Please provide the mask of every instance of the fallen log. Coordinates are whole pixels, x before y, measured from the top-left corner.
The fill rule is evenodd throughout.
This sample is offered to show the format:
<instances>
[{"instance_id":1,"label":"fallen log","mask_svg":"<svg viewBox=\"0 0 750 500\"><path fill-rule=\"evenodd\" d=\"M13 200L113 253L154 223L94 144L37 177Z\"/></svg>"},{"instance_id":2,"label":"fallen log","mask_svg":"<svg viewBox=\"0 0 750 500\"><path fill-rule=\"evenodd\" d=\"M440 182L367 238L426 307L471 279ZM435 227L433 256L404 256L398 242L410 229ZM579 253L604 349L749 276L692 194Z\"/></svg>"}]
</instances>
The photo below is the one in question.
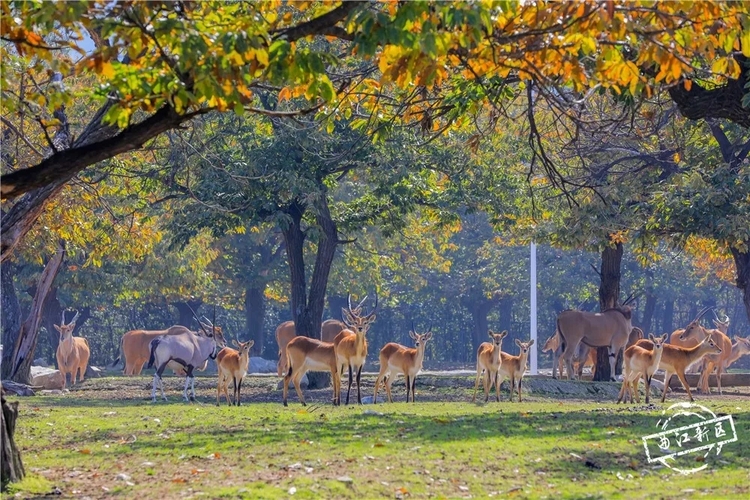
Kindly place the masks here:
<instances>
[{"instance_id":1,"label":"fallen log","mask_svg":"<svg viewBox=\"0 0 750 500\"><path fill-rule=\"evenodd\" d=\"M1 384L2 384L2 388L6 393L15 395L20 396L35 396L35 390L41 389L41 387L31 386L8 380L3 380Z\"/></svg>"}]
</instances>

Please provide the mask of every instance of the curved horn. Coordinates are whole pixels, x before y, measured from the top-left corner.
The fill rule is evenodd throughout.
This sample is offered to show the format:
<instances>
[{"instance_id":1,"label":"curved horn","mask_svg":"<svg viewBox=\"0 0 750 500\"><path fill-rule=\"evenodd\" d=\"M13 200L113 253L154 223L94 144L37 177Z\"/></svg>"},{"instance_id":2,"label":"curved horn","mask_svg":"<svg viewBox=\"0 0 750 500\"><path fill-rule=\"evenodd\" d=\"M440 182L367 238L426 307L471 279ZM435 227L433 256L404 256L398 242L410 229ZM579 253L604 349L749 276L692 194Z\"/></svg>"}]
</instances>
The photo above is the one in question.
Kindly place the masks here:
<instances>
[{"instance_id":1,"label":"curved horn","mask_svg":"<svg viewBox=\"0 0 750 500\"><path fill-rule=\"evenodd\" d=\"M200 320L197 316L197 315L190 305L186 302L185 303L191 311L193 315L194 320L195 319L199 326L202 331L208 336L210 336L209 332L207 331Z\"/></svg>"},{"instance_id":2,"label":"curved horn","mask_svg":"<svg viewBox=\"0 0 750 500\"><path fill-rule=\"evenodd\" d=\"M76 310L76 313L73 318L69 323L70 324L75 324L80 314L78 310Z\"/></svg>"},{"instance_id":3,"label":"curved horn","mask_svg":"<svg viewBox=\"0 0 750 500\"><path fill-rule=\"evenodd\" d=\"M65 326L65 309L63 309L62 312L62 317L61 321L60 326Z\"/></svg>"},{"instance_id":4,"label":"curved horn","mask_svg":"<svg viewBox=\"0 0 750 500\"><path fill-rule=\"evenodd\" d=\"M427 330L427 332L431 332L431 323L429 327Z\"/></svg>"},{"instance_id":5,"label":"curved horn","mask_svg":"<svg viewBox=\"0 0 750 500\"><path fill-rule=\"evenodd\" d=\"M625 300L622 304L623 306L627 305L633 301L636 299L634 298L636 298L634 293L631 293Z\"/></svg>"},{"instance_id":6,"label":"curved horn","mask_svg":"<svg viewBox=\"0 0 750 500\"><path fill-rule=\"evenodd\" d=\"M376 291L375 294L375 303L374 307L370 313L365 317L369 318L371 317L376 313L378 306L378 296Z\"/></svg>"},{"instance_id":7,"label":"curved horn","mask_svg":"<svg viewBox=\"0 0 750 500\"><path fill-rule=\"evenodd\" d=\"M351 293L348 294L348 300L347 298L348 304L348 309L350 313L352 311L351 300Z\"/></svg>"},{"instance_id":8,"label":"curved horn","mask_svg":"<svg viewBox=\"0 0 750 500\"><path fill-rule=\"evenodd\" d=\"M369 295L365 295L365 297L360 302L357 306L356 310L361 310L361 307L362 309L364 303L367 299Z\"/></svg>"},{"instance_id":9,"label":"curved horn","mask_svg":"<svg viewBox=\"0 0 750 500\"><path fill-rule=\"evenodd\" d=\"M713 310L713 306L707 306L701 310L693 321L694 322L699 322L702 317L710 310Z\"/></svg>"},{"instance_id":10,"label":"curved horn","mask_svg":"<svg viewBox=\"0 0 750 500\"><path fill-rule=\"evenodd\" d=\"M416 330L414 325L413 318L411 322L412 328L411 327L413 333L414 331L416 334Z\"/></svg>"}]
</instances>

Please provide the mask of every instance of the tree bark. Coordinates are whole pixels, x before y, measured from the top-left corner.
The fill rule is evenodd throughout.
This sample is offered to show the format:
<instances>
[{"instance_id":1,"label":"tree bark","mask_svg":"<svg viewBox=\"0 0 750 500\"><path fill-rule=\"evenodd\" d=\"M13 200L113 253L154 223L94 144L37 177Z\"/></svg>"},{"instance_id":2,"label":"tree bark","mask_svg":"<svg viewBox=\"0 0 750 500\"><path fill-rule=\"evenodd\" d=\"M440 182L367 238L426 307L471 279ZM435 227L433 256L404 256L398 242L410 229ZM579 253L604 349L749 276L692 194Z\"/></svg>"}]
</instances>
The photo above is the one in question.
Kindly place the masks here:
<instances>
[{"instance_id":1,"label":"tree bark","mask_svg":"<svg viewBox=\"0 0 750 500\"><path fill-rule=\"evenodd\" d=\"M20 331L21 323L21 310L16 293L14 281L15 269L15 264L11 262L5 262L0 267L0 271L2 283L2 294L1 298L2 304L2 343L4 347L3 352L1 379L8 379L12 373L14 349L13 349Z\"/></svg>"},{"instance_id":2,"label":"tree bark","mask_svg":"<svg viewBox=\"0 0 750 500\"><path fill-rule=\"evenodd\" d=\"M479 345L487 339L489 327L487 318L490 312L499 302L499 297L494 297L490 299L483 298L478 301L470 301L470 299L463 300L464 306L469 308L472 315L473 325L472 347L475 352L478 349Z\"/></svg>"},{"instance_id":3,"label":"tree bark","mask_svg":"<svg viewBox=\"0 0 750 500\"><path fill-rule=\"evenodd\" d=\"M742 292L743 298L743 302L748 320L750 322L750 253L740 251L732 247L731 251L735 262L737 276L736 285Z\"/></svg>"},{"instance_id":4,"label":"tree bark","mask_svg":"<svg viewBox=\"0 0 750 500\"><path fill-rule=\"evenodd\" d=\"M59 333L54 327L54 325L59 325L61 320L63 308L58 299L57 294L57 287L53 287L50 291L45 301L43 308L42 324L47 332L47 336L51 349L51 357L46 361L53 363L55 359L55 355L59 341ZM35 291L28 290L33 295L35 294Z\"/></svg>"},{"instance_id":5,"label":"tree bark","mask_svg":"<svg viewBox=\"0 0 750 500\"><path fill-rule=\"evenodd\" d=\"M606 246L601 255L601 267L600 274L599 303L601 311L617 306L620 290L621 268L621 263L623 252L623 247L621 243L617 243L614 247ZM597 355L596 372L594 378L597 381L609 381L612 376L610 367L608 350L605 346L597 349Z\"/></svg>"},{"instance_id":6,"label":"tree bark","mask_svg":"<svg viewBox=\"0 0 750 500\"><path fill-rule=\"evenodd\" d=\"M671 334L674 330L674 299L665 299L664 308L662 314L662 331L667 332Z\"/></svg>"},{"instance_id":7,"label":"tree bark","mask_svg":"<svg viewBox=\"0 0 750 500\"><path fill-rule=\"evenodd\" d=\"M22 324L13 349L11 380L21 383L30 384L30 370L37 343L42 313L42 306L62 265L65 255L64 243L61 241L56 253L47 264L42 272L37 285L37 290L33 300L28 317Z\"/></svg>"},{"instance_id":8,"label":"tree bark","mask_svg":"<svg viewBox=\"0 0 750 500\"><path fill-rule=\"evenodd\" d=\"M252 352L256 355L261 355L265 342L265 337L264 324L266 304L265 295L265 284L261 286L250 286L246 287L244 301L247 338L254 340Z\"/></svg>"},{"instance_id":9,"label":"tree bark","mask_svg":"<svg viewBox=\"0 0 750 500\"><path fill-rule=\"evenodd\" d=\"M198 310L203 303L203 299L190 299L183 302L175 302L171 304L177 309L179 317L178 318L178 324L189 328L194 325L197 329L199 327L197 324L193 312L198 315Z\"/></svg>"},{"instance_id":10,"label":"tree bark","mask_svg":"<svg viewBox=\"0 0 750 500\"><path fill-rule=\"evenodd\" d=\"M657 297L652 293L647 293L642 322L641 323L641 328L646 336L650 333L653 333L652 326L654 314L656 309L657 301Z\"/></svg>"},{"instance_id":11,"label":"tree bark","mask_svg":"<svg viewBox=\"0 0 750 500\"><path fill-rule=\"evenodd\" d=\"M17 482L23 479L25 473L20 454L14 440L14 436L18 414L18 402L7 403L4 397L0 396L0 403L1 407L0 416L0 485L3 492L9 482Z\"/></svg>"}]
</instances>

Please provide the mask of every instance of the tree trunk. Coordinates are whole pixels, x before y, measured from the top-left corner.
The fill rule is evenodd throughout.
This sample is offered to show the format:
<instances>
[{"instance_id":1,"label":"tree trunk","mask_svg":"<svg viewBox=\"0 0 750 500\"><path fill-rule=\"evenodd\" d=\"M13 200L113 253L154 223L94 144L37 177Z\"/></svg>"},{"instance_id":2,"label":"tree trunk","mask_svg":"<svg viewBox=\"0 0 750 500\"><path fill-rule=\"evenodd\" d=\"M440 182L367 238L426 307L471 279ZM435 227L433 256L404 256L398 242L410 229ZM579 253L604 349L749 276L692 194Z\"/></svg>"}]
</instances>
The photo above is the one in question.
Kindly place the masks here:
<instances>
[{"instance_id":1,"label":"tree trunk","mask_svg":"<svg viewBox=\"0 0 750 500\"><path fill-rule=\"evenodd\" d=\"M342 319L342 309L347 307L347 297L343 296L333 295L328 295L328 299L330 318L335 319Z\"/></svg>"},{"instance_id":2,"label":"tree trunk","mask_svg":"<svg viewBox=\"0 0 750 500\"><path fill-rule=\"evenodd\" d=\"M491 310L497 305L498 301L497 299L482 299L479 303L475 302L472 304L471 311L474 326L473 335L473 350L476 352L480 344L488 338L488 333L489 327L487 318Z\"/></svg>"},{"instance_id":3,"label":"tree trunk","mask_svg":"<svg viewBox=\"0 0 750 500\"><path fill-rule=\"evenodd\" d=\"M646 336L653 332L652 327L653 319L656 308L657 302L657 297L652 293L647 293L641 328Z\"/></svg>"},{"instance_id":4,"label":"tree trunk","mask_svg":"<svg viewBox=\"0 0 750 500\"><path fill-rule=\"evenodd\" d=\"M665 300L664 305L664 309L662 315L662 331L665 332L672 333L674 329L674 300L670 298Z\"/></svg>"},{"instance_id":5,"label":"tree trunk","mask_svg":"<svg viewBox=\"0 0 750 500\"><path fill-rule=\"evenodd\" d=\"M0 266L0 270L2 285L2 296L0 297L2 302L2 344L4 345L3 354L1 379L8 379L12 373L14 349L13 349L20 331L21 323L21 310L16 294L14 281L15 269L15 264L11 262L5 262Z\"/></svg>"},{"instance_id":6,"label":"tree trunk","mask_svg":"<svg viewBox=\"0 0 750 500\"><path fill-rule=\"evenodd\" d=\"M265 294L265 283L261 286L248 286L246 289L244 302L245 308L245 312L246 326L248 338L254 340L254 345L251 353L257 355L261 355L265 342L264 322L266 305Z\"/></svg>"},{"instance_id":7,"label":"tree trunk","mask_svg":"<svg viewBox=\"0 0 750 500\"><path fill-rule=\"evenodd\" d=\"M737 276L736 285L742 292L743 298L743 302L748 320L750 322L750 253L740 251L732 247L731 251L735 262Z\"/></svg>"},{"instance_id":8,"label":"tree trunk","mask_svg":"<svg viewBox=\"0 0 750 500\"><path fill-rule=\"evenodd\" d=\"M499 329L502 331L506 330L510 333L512 330L512 316L513 296L503 296L499 301Z\"/></svg>"},{"instance_id":9,"label":"tree trunk","mask_svg":"<svg viewBox=\"0 0 750 500\"><path fill-rule=\"evenodd\" d=\"M171 304L177 309L179 317L177 324L190 328L194 324L196 328L200 328L194 317L194 311L197 316L199 309L203 303L203 299L190 299L184 302L175 302Z\"/></svg>"},{"instance_id":10,"label":"tree trunk","mask_svg":"<svg viewBox=\"0 0 750 500\"><path fill-rule=\"evenodd\" d=\"M64 244L61 240L58 250L45 267L38 281L37 288L28 317L21 326L13 350L11 380L21 383L30 384L30 368L32 364L37 342L41 319L43 303L52 286L53 282L63 263L65 254Z\"/></svg>"},{"instance_id":11,"label":"tree trunk","mask_svg":"<svg viewBox=\"0 0 750 500\"><path fill-rule=\"evenodd\" d=\"M54 327L54 325L59 325L61 320L63 309L57 297L57 287L53 287L50 291L44 304L43 311L42 324L47 331L47 335L51 349L51 358L46 360L54 364L55 355L59 341L59 333Z\"/></svg>"},{"instance_id":12,"label":"tree trunk","mask_svg":"<svg viewBox=\"0 0 750 500\"><path fill-rule=\"evenodd\" d=\"M617 306L620 291L621 263L623 252L623 247L621 243L617 243L614 247L607 246L603 251L601 257L601 263L599 297L600 311ZM594 378L597 381L609 381L612 377L609 360L608 348L601 347L597 349L597 357L596 372Z\"/></svg>"},{"instance_id":13,"label":"tree trunk","mask_svg":"<svg viewBox=\"0 0 750 500\"><path fill-rule=\"evenodd\" d=\"M18 414L18 402L7 403L4 397L0 396L0 403L1 407L0 416L0 485L3 492L9 482L17 482L22 480L25 474L24 468L21 459L20 453L14 441L14 436Z\"/></svg>"}]
</instances>

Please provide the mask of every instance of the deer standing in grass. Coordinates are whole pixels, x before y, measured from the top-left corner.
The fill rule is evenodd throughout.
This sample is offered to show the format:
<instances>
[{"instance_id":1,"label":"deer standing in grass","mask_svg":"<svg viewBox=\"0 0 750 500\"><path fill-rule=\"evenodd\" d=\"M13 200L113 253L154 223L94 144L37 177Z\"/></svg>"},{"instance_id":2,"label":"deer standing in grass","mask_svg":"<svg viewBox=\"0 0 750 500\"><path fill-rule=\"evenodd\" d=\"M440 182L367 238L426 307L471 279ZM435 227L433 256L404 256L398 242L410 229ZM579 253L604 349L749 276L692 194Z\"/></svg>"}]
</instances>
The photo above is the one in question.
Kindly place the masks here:
<instances>
[{"instance_id":1,"label":"deer standing in grass","mask_svg":"<svg viewBox=\"0 0 750 500\"><path fill-rule=\"evenodd\" d=\"M472 402L476 402L476 396L481 375L484 373L483 381L485 396L485 403L489 398L489 392L494 381L496 384L496 393L497 401L500 402L500 388L497 382L497 375L502 363L501 350L502 340L507 336L508 332L495 333L490 330L488 333L493 342L485 342L480 345L477 351L477 374Z\"/></svg>"},{"instance_id":2,"label":"deer standing in grass","mask_svg":"<svg viewBox=\"0 0 750 500\"><path fill-rule=\"evenodd\" d=\"M672 374L677 374L679 379L687 393L690 401L694 401L688 384L685 378L685 370L692 364L698 361L704 356L710 354L720 354L723 350L714 342L711 333L705 333L704 337L702 342L696 346L688 348L665 344L661 347L663 352L660 361L660 368L665 371L664 386L661 402L664 402L669 386L670 381ZM653 349L654 343L650 340L645 339L637 341L636 346L648 349ZM638 384L638 380L635 380L634 389L637 394Z\"/></svg>"},{"instance_id":3,"label":"deer standing in grass","mask_svg":"<svg viewBox=\"0 0 750 500\"><path fill-rule=\"evenodd\" d=\"M288 371L283 380L283 405L287 407L287 396L290 380L294 383L295 389L302 405L307 406L300 386L300 379L309 371L330 371L332 376L333 392L333 405L339 405L341 386L340 372L334 344L302 336L296 336L286 345L285 354L287 361Z\"/></svg>"},{"instance_id":4,"label":"deer standing in grass","mask_svg":"<svg viewBox=\"0 0 750 500\"><path fill-rule=\"evenodd\" d=\"M59 370L63 376L63 390L66 385L66 375L70 373L71 381L71 386L75 384L76 380L76 375L79 374L80 382L84 381L85 374L90 355L90 349L87 340L81 337L73 337L73 332L76 325L76 321L79 316L78 310L69 324L65 325L65 311L63 311L61 325L53 325L60 335L56 355Z\"/></svg>"},{"instance_id":5,"label":"deer standing in grass","mask_svg":"<svg viewBox=\"0 0 750 500\"><path fill-rule=\"evenodd\" d=\"M521 403L521 382L526 369L526 365L530 348L535 342L533 339L528 342L522 342L518 339L514 340L520 351L518 356L511 355L501 351L502 362L498 367L496 385L499 399L499 389L500 385L505 378L508 378L510 383L510 401L513 402L513 393L516 387L516 380L517 382L518 399Z\"/></svg>"},{"instance_id":6,"label":"deer standing in grass","mask_svg":"<svg viewBox=\"0 0 750 500\"><path fill-rule=\"evenodd\" d=\"M278 326L275 333L277 343L279 350L277 368L277 372L280 377L284 376L288 370L287 361L287 357L285 354L285 347L296 335L295 325L293 321L285 321ZM324 320L321 326L321 341L332 343L336 335L346 328L346 325L341 321L333 319Z\"/></svg>"},{"instance_id":7,"label":"deer standing in grass","mask_svg":"<svg viewBox=\"0 0 750 500\"><path fill-rule=\"evenodd\" d=\"M697 389L706 394L710 394L709 381L709 377L713 370L716 369L716 380L719 394L722 394L721 377L726 367L727 361L731 355L732 345L731 341L726 334L717 329L707 329L701 326L698 321L695 320L688 325L683 333L679 337L679 341L684 342L690 340L694 342L702 340L706 334L711 335L714 342L721 350L719 353L706 355L703 359L703 366Z\"/></svg>"},{"instance_id":8,"label":"deer standing in grass","mask_svg":"<svg viewBox=\"0 0 750 500\"><path fill-rule=\"evenodd\" d=\"M378 302L377 293L375 297L375 304L373 310L367 315L361 315L361 308L367 296L354 311L351 306L351 293L348 297L348 309L342 309L343 319L348 328L340 332L333 341L341 375L346 367L348 367L349 377L347 395L345 404L349 404L350 391L353 381L353 373L356 372L357 390L357 402L361 405L361 374L367 355L368 349L366 334L376 317Z\"/></svg>"},{"instance_id":9,"label":"deer standing in grass","mask_svg":"<svg viewBox=\"0 0 750 500\"><path fill-rule=\"evenodd\" d=\"M629 398L632 403L634 394L637 402L640 403L640 398L637 388L637 382L643 374L645 379L646 401L647 405L650 400L650 387L652 378L654 374L658 369L663 352L663 346L668 337L667 332L658 338L649 333L649 338L653 345L653 349L647 349L636 344L627 348L624 353L623 364L623 381L619 396L617 403L624 402Z\"/></svg>"},{"instance_id":10,"label":"deer standing in grass","mask_svg":"<svg viewBox=\"0 0 750 500\"><path fill-rule=\"evenodd\" d=\"M254 344L253 340L248 341L243 343L233 339L233 344L240 350L236 350L228 347L223 348L217 355L216 360L218 368L217 403L218 407L220 403L220 395L223 390L226 397L227 402L231 407L232 403L228 394L228 388L230 380L233 382L233 395L236 406L240 406L240 395L242 382L247 373L249 366L249 356L250 350Z\"/></svg>"},{"instance_id":11,"label":"deer standing in grass","mask_svg":"<svg viewBox=\"0 0 750 500\"><path fill-rule=\"evenodd\" d=\"M409 393L411 388L412 402L415 402L415 392L416 376L421 370L427 341L432 338L432 333L429 329L426 333L421 334L417 333L412 325L409 335L415 342L415 348L409 348L397 343L388 343L381 349L379 357L380 361L380 371L376 380L373 399L374 404L376 401L381 380L384 384L389 403L393 403L391 395L391 384L399 373L405 375L407 395L406 399L409 403Z\"/></svg>"}]
</instances>

